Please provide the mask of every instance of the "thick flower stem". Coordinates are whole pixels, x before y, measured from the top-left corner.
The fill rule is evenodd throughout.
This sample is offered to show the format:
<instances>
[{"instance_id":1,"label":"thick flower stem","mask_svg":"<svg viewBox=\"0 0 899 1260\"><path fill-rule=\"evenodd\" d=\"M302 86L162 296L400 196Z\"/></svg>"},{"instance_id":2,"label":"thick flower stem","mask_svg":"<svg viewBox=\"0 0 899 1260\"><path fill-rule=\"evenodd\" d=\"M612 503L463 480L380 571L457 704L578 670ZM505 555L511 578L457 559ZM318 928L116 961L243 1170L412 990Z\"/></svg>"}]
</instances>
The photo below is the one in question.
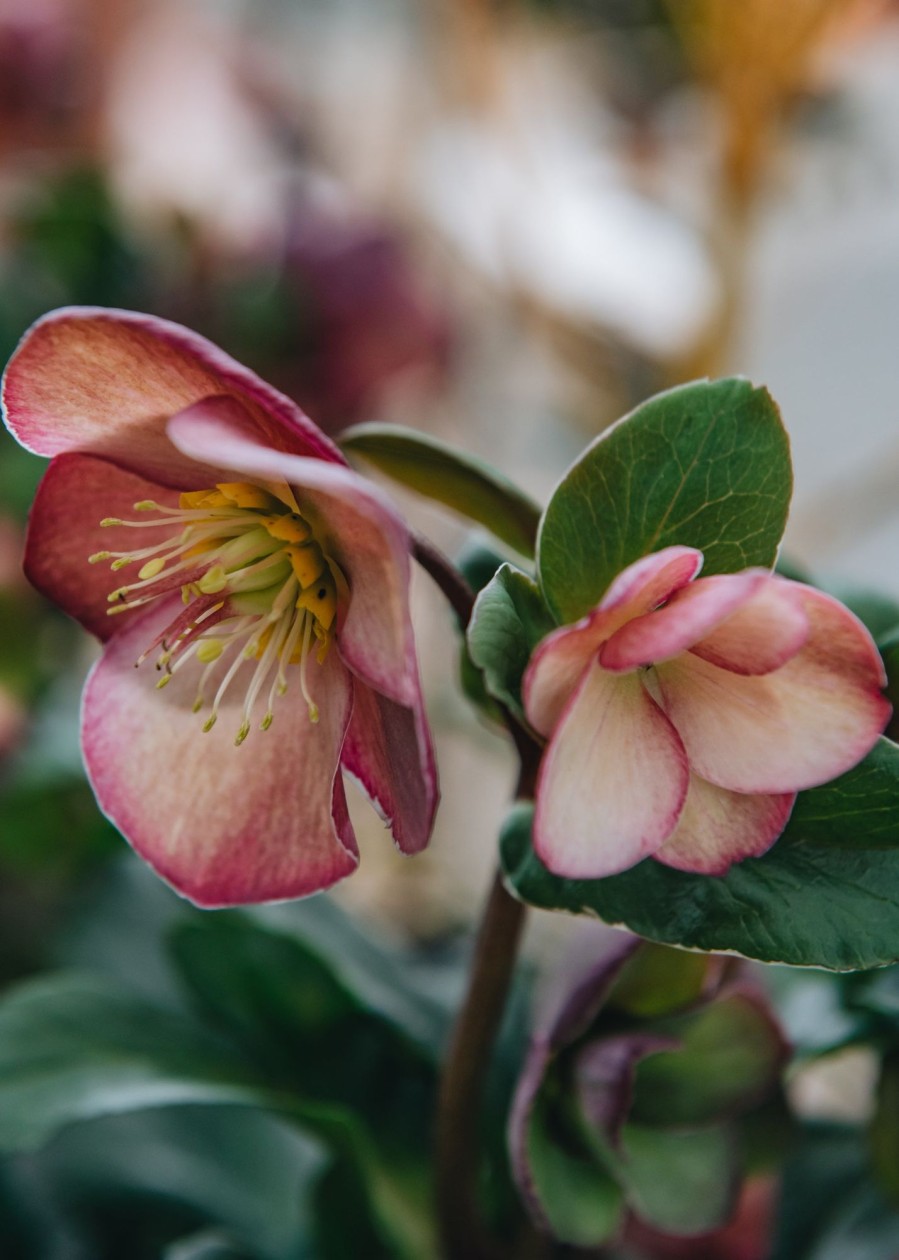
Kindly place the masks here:
<instances>
[{"instance_id":1,"label":"thick flower stem","mask_svg":"<svg viewBox=\"0 0 899 1260\"><path fill-rule=\"evenodd\" d=\"M497 872L478 934L468 991L453 1034L441 1084L437 1116L436 1182L438 1221L445 1260L495 1260L504 1252L485 1235L478 1199L480 1141L479 1120L483 1088L490 1061L490 1053L501 1022L525 917L525 907L507 892Z\"/></svg>"},{"instance_id":2,"label":"thick flower stem","mask_svg":"<svg viewBox=\"0 0 899 1260\"><path fill-rule=\"evenodd\" d=\"M439 1093L436 1123L436 1194L438 1225L444 1260L499 1260L513 1253L489 1236L482 1219L478 1190L481 1165L480 1111L493 1046L500 1028L513 975L527 908L506 891L500 872L496 873L476 940L468 988L450 1042ZM429 573L453 609L464 633L474 606L474 593L459 572L426 538L413 537L413 554L420 565ZM532 800L541 753L533 737L508 710L503 715L519 756L520 768L516 797ZM516 1258L532 1254L526 1238L516 1240ZM539 1243L534 1256L543 1250Z\"/></svg>"}]
</instances>

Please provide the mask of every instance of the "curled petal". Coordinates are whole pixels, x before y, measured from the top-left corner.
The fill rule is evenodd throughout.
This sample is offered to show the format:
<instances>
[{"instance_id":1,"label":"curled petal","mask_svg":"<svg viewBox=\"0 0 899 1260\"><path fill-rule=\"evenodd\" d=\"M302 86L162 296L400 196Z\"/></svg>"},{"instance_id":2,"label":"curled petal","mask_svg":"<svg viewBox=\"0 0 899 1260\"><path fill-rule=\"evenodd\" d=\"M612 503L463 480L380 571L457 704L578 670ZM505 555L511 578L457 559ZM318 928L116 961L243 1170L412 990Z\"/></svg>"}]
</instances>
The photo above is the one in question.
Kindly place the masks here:
<instances>
[{"instance_id":1,"label":"curled petal","mask_svg":"<svg viewBox=\"0 0 899 1260\"><path fill-rule=\"evenodd\" d=\"M649 695L636 674L621 676L609 674L593 661L565 709L540 767L534 825L534 846L539 857L552 873L571 878L599 878L628 869L660 847L674 830L686 796L689 772L683 747L674 728Z\"/></svg>"},{"instance_id":2,"label":"curled petal","mask_svg":"<svg viewBox=\"0 0 899 1260\"><path fill-rule=\"evenodd\" d=\"M692 769L712 783L741 793L786 794L825 783L855 766L872 747L889 718L890 706L879 690L884 684L883 666L872 639L860 622L841 603L811 588L791 582L811 626L807 644L781 668L761 676L744 676L724 670L689 652L657 669L664 707L683 739Z\"/></svg>"},{"instance_id":3,"label":"curled petal","mask_svg":"<svg viewBox=\"0 0 899 1260\"><path fill-rule=\"evenodd\" d=\"M674 833L653 856L657 861L680 870L710 875L724 875L733 863L761 855L771 847L785 828L795 800L795 793L769 795L736 793L716 786L691 773L689 790L683 811Z\"/></svg>"},{"instance_id":4,"label":"curled petal","mask_svg":"<svg viewBox=\"0 0 899 1260\"><path fill-rule=\"evenodd\" d=\"M575 625L558 629L540 643L532 656L523 680L523 700L528 719L535 730L546 737L552 733L568 699L581 677L591 657L603 643L632 618L640 616L668 598L692 579L702 566L702 553L692 548L673 546L643 558L628 568L614 581L598 607Z\"/></svg>"},{"instance_id":5,"label":"curled petal","mask_svg":"<svg viewBox=\"0 0 899 1260\"><path fill-rule=\"evenodd\" d=\"M124 620L136 616L131 612L110 616L107 596L118 585L129 580L127 568L120 576L110 572L108 563L88 564L88 556L103 551L128 551L138 546L142 532L122 527L100 528L101 517L134 518L133 503L153 498L164 504L177 506L177 495L101 459L73 453L54 458L38 488L29 519L24 565L29 580L43 593L103 641L122 626Z\"/></svg>"},{"instance_id":6,"label":"curled petal","mask_svg":"<svg viewBox=\"0 0 899 1260\"><path fill-rule=\"evenodd\" d=\"M692 652L713 664L739 674L754 675L770 673L785 664L803 647L809 637L809 620L794 584L773 575L736 611L708 635L690 648Z\"/></svg>"},{"instance_id":7,"label":"curled petal","mask_svg":"<svg viewBox=\"0 0 899 1260\"><path fill-rule=\"evenodd\" d=\"M693 548L682 546L672 546L642 558L629 566L619 574L608 589L599 606L604 611L618 611L626 613L626 619L643 615L656 606L666 601L696 577L703 563L703 553Z\"/></svg>"},{"instance_id":8,"label":"curled petal","mask_svg":"<svg viewBox=\"0 0 899 1260\"><path fill-rule=\"evenodd\" d=\"M356 869L358 856L337 764L351 711L351 680L336 654L309 670L309 686L321 714L314 726L294 685L278 703L270 731L253 730L240 748L234 745L243 691L239 674L211 732L203 733L203 715L192 712L198 676L189 662L161 692L154 689L159 675L146 665L136 670L133 662L178 610L178 600L167 600L162 606L134 619L111 640L88 680L82 702L82 733L85 761L99 806L133 846L176 890L200 906L220 906L295 898L326 888Z\"/></svg>"},{"instance_id":9,"label":"curled petal","mask_svg":"<svg viewBox=\"0 0 899 1260\"><path fill-rule=\"evenodd\" d=\"M343 768L354 776L390 826L396 844L403 853L412 854L421 851L428 844L439 796L433 751L421 695L414 706L407 708L399 705L356 680L354 687L354 708L342 755Z\"/></svg>"},{"instance_id":10,"label":"curled petal","mask_svg":"<svg viewBox=\"0 0 899 1260\"><path fill-rule=\"evenodd\" d=\"M195 469L169 444L164 428L170 417L206 396L228 394L243 405L261 441L298 454L344 465L341 453L292 401L196 333L156 317L125 311L72 306L47 314L27 331L3 374L2 398L6 424L23 445L39 454L52 456L76 449L101 455L160 484L185 489L196 488Z\"/></svg>"},{"instance_id":11,"label":"curled petal","mask_svg":"<svg viewBox=\"0 0 899 1260\"><path fill-rule=\"evenodd\" d=\"M299 508L313 521L327 551L337 562L348 581L352 595L341 614L339 641L341 657L356 675L398 704L412 708L418 701L418 677L408 602L410 572L408 531L387 497L373 485L346 467L266 448L250 438L232 403L224 407L219 399L208 399L173 418L168 429L173 443L184 454L203 463L214 462L252 478L285 483L297 489Z\"/></svg>"},{"instance_id":12,"label":"curled petal","mask_svg":"<svg viewBox=\"0 0 899 1260\"><path fill-rule=\"evenodd\" d=\"M770 579L766 571L757 569L735 574L721 575L698 580L677 592L665 606L628 621L601 647L600 660L604 668L616 671L627 671L675 657L703 638L744 604Z\"/></svg>"}]
</instances>

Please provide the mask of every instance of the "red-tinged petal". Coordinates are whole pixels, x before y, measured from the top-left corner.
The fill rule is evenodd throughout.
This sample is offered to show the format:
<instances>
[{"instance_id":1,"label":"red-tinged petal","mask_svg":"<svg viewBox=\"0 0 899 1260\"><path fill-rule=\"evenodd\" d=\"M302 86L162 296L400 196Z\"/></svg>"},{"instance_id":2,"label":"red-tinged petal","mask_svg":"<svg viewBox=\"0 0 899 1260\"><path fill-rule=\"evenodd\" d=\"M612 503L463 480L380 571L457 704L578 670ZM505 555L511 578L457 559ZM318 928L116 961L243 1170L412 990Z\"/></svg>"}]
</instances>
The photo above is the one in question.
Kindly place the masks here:
<instances>
[{"instance_id":1,"label":"red-tinged petal","mask_svg":"<svg viewBox=\"0 0 899 1260\"><path fill-rule=\"evenodd\" d=\"M541 641L533 652L522 681L522 694L525 711L529 722L537 732L548 738L555 728L569 699L607 633L607 618L600 610L596 610L574 626L557 629Z\"/></svg>"},{"instance_id":2,"label":"red-tinged petal","mask_svg":"<svg viewBox=\"0 0 899 1260\"><path fill-rule=\"evenodd\" d=\"M108 593L129 580L130 568L113 573L106 562L89 565L87 557L100 551L129 551L147 542L150 531L120 527L100 528L101 518L134 519L134 503L151 498L170 506L177 506L177 495L101 459L79 454L67 454L54 458L38 488L30 515L24 562L25 571L33 585L103 641L136 615L136 611L108 616Z\"/></svg>"},{"instance_id":3,"label":"red-tinged petal","mask_svg":"<svg viewBox=\"0 0 899 1260\"><path fill-rule=\"evenodd\" d=\"M341 759L343 768L355 777L390 826L395 843L402 852L413 855L425 848L430 837L439 796L436 769L430 735L420 694L415 706L408 708L399 705L357 681L354 686L354 708Z\"/></svg>"},{"instance_id":4,"label":"red-tinged petal","mask_svg":"<svg viewBox=\"0 0 899 1260\"><path fill-rule=\"evenodd\" d=\"M628 621L602 646L599 659L604 668L618 672L628 671L675 657L704 637L750 599L770 577L765 571L758 569L736 574L720 575L698 580L677 592L665 606Z\"/></svg>"},{"instance_id":5,"label":"red-tinged petal","mask_svg":"<svg viewBox=\"0 0 899 1260\"><path fill-rule=\"evenodd\" d=\"M872 639L860 622L839 602L811 588L791 583L809 620L810 632L806 645L781 668L761 676L741 676L687 653L657 669L664 707L683 739L692 769L706 780L734 791L763 794L793 792L825 783L850 769L868 753L889 719L891 708L879 690L884 684L883 665Z\"/></svg>"},{"instance_id":6,"label":"red-tinged petal","mask_svg":"<svg viewBox=\"0 0 899 1260\"><path fill-rule=\"evenodd\" d=\"M673 1037L647 1031L631 1031L600 1037L591 1041L580 1050L574 1063L573 1076L575 1090L580 1110L588 1125L615 1147L619 1144L622 1129L631 1110L637 1065L646 1057L663 1051L677 1049L680 1043Z\"/></svg>"},{"instance_id":7,"label":"red-tinged petal","mask_svg":"<svg viewBox=\"0 0 899 1260\"><path fill-rule=\"evenodd\" d=\"M412 708L418 701L418 677L408 600L410 572L408 531L388 498L376 487L345 466L299 457L259 445L248 436L232 403L223 407L219 399L208 399L175 417L168 426L171 439L181 452L201 462L214 462L252 478L285 482L296 489L299 508L310 519L325 549L339 565L350 586L350 598L340 612L338 638L341 657L354 673L396 703Z\"/></svg>"},{"instance_id":8,"label":"red-tinged petal","mask_svg":"<svg viewBox=\"0 0 899 1260\"><path fill-rule=\"evenodd\" d=\"M809 622L801 599L790 582L772 575L749 600L711 633L690 648L692 652L713 664L739 674L758 675L769 673L781 667L803 647L809 637Z\"/></svg>"},{"instance_id":9,"label":"red-tinged petal","mask_svg":"<svg viewBox=\"0 0 899 1260\"><path fill-rule=\"evenodd\" d=\"M308 669L308 683L321 717L313 726L294 679L289 675L290 691L276 703L274 722L268 732L254 728L240 748L234 745L244 690L242 673L253 669L252 661L242 667L211 732L203 733L203 715L191 712L200 668L190 661L161 692L154 688L160 675L149 666L133 667L139 653L177 613L177 600L167 600L159 609L131 621L110 641L87 681L83 700L82 733L85 762L100 807L140 854L179 892L201 906L223 906L300 897L331 885L354 870L359 858L347 813L338 763L352 703L351 681L336 654Z\"/></svg>"},{"instance_id":10,"label":"red-tinged petal","mask_svg":"<svg viewBox=\"0 0 899 1260\"><path fill-rule=\"evenodd\" d=\"M158 483L182 489L197 488L196 471L169 443L164 429L169 418L205 396L227 394L243 404L261 441L300 454L344 465L343 456L294 403L197 333L156 317L126 311L70 307L43 316L25 335L3 374L2 401L7 425L22 444L39 454L52 456L76 449L102 455Z\"/></svg>"},{"instance_id":11,"label":"red-tinged petal","mask_svg":"<svg viewBox=\"0 0 899 1260\"><path fill-rule=\"evenodd\" d=\"M534 827L534 850L552 873L569 878L599 878L628 869L660 847L675 829L687 792L688 770L684 749L672 725L644 689L638 675L610 675L595 662L589 666L561 718L542 762L538 781Z\"/></svg>"},{"instance_id":12,"label":"red-tinged petal","mask_svg":"<svg viewBox=\"0 0 899 1260\"><path fill-rule=\"evenodd\" d=\"M532 657L523 679L523 700L528 719L535 730L546 737L551 735L570 696L581 677L591 657L603 643L632 618L645 613L668 598L692 579L702 566L702 553L692 548L673 546L643 558L627 568L614 581L598 607L576 624L556 630L539 644Z\"/></svg>"},{"instance_id":13,"label":"red-tinged petal","mask_svg":"<svg viewBox=\"0 0 899 1260\"><path fill-rule=\"evenodd\" d=\"M693 773L683 812L674 833L653 856L657 861L680 870L711 875L723 875L736 862L763 854L771 847L784 830L795 802L795 793L769 795L736 793L716 786Z\"/></svg>"},{"instance_id":14,"label":"red-tinged petal","mask_svg":"<svg viewBox=\"0 0 899 1260\"><path fill-rule=\"evenodd\" d=\"M635 562L619 574L608 589L599 606L603 610L626 610L628 617L640 616L669 599L696 577L703 563L703 554L694 548L679 546L672 546L646 556Z\"/></svg>"}]
</instances>

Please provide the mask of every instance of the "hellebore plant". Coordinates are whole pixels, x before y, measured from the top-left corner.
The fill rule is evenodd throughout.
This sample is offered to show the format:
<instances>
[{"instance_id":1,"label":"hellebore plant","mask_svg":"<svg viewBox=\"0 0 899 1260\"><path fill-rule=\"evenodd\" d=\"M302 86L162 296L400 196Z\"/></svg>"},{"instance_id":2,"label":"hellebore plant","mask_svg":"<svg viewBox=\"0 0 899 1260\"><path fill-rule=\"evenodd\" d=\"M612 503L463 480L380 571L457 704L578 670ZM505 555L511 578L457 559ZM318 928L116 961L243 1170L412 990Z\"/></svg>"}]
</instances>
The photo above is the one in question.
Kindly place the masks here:
<instances>
[{"instance_id":1,"label":"hellebore plant","mask_svg":"<svg viewBox=\"0 0 899 1260\"><path fill-rule=\"evenodd\" d=\"M384 493L349 466L343 454L295 404L199 336L156 318L124 312L70 308L44 317L25 336L3 377L5 423L27 448L53 458L34 503L24 563L32 582L104 642L81 707L84 758L99 805L144 858L179 892L204 907L303 897L353 872L358 861L341 772L357 778L406 854L422 850L431 832L438 791L407 603L411 555L439 585L465 634L462 677L468 699L512 737L521 764L515 800L500 834L500 863L478 936L469 984L446 1055L437 1104L435 1190L440 1254L455 1260L542 1253L534 1229L577 1241L611 1239L626 1208L666 1231L687 1234L722 1222L732 1203L731 1116L773 1087L784 1049L763 1002L730 962L663 951L625 936L581 937L581 981L558 980L526 1058L510 1122L511 1160L521 1197L510 1246L491 1236L505 1208L485 1212L484 1187L512 1186L494 1143L482 1158L481 1096L514 972L526 905L592 915L663 944L833 970L859 970L899 961L899 747L882 735L899 680L899 612L878 645L855 615L828 595L775 573L793 485L788 439L772 398L742 379L692 383L649 400L590 445L559 482L543 512L497 472L431 438L378 424L345 433L342 450L489 529L524 568L494 556L472 585L424 539L413 537ZM357 1080L357 1063L340 1057L353 1038L321 1035L329 1047L328 1081ZM344 1124L308 1107L297 1112L346 1155ZM677 1176L682 1161L707 1178L699 1209ZM669 989L642 991L660 956L671 960ZM216 970L214 1009L228 986Z\"/></svg>"},{"instance_id":2,"label":"hellebore plant","mask_svg":"<svg viewBox=\"0 0 899 1260\"><path fill-rule=\"evenodd\" d=\"M410 536L386 497L350 470L340 452L291 401L197 335L161 320L129 313L75 308L48 315L27 333L3 377L3 402L8 426L27 448L53 457L32 511L24 565L32 582L104 642L104 652L84 688L82 736L86 766L100 806L140 853L179 891L204 906L298 897L326 887L353 871L359 860L339 769L354 775L390 823L399 848L412 854L427 845L436 803L436 776L423 708L408 603Z\"/></svg>"}]
</instances>

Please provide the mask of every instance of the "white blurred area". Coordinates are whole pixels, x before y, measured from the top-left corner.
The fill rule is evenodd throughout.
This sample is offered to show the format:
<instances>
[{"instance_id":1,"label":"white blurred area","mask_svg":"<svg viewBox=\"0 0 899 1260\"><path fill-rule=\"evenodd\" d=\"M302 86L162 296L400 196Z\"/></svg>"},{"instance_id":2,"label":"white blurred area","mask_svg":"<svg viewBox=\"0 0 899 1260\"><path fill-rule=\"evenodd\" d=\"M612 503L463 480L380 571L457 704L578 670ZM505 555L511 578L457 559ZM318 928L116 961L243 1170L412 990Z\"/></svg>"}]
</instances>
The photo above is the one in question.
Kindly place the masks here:
<instances>
[{"instance_id":1,"label":"white blurred area","mask_svg":"<svg viewBox=\"0 0 899 1260\"><path fill-rule=\"evenodd\" d=\"M623 56L655 35L621 22L622 4L443 0L128 0L105 22L113 0L70 0L83 41L104 90L104 118L86 142L98 144L122 204L140 232L176 218L209 243L205 266L231 266L234 255L286 240L291 198L401 229L423 280L446 306L455 332L450 370L440 389L424 395L404 380L378 399L377 418L413 424L482 454L541 499L585 443L641 398L698 370L741 373L772 388L793 439L797 510L786 545L814 573L899 594L899 351L899 26L886 3L843 4L866 18L815 56L804 100L779 131L751 208L732 336L712 354L704 347L730 294L715 251L719 122L707 93L688 73L670 80L666 66L644 100L620 102L631 72ZM414 590L423 668L445 793L434 845L414 862L397 857L366 810L354 809L363 849L362 868L340 894L350 903L424 936L465 921L476 912L515 772L502 739L480 726L458 696L455 634L438 596L423 577ZM416 525L452 554L467 534L459 523L404 494L401 501ZM635 2L635 10L664 14L667 7Z\"/></svg>"}]
</instances>

